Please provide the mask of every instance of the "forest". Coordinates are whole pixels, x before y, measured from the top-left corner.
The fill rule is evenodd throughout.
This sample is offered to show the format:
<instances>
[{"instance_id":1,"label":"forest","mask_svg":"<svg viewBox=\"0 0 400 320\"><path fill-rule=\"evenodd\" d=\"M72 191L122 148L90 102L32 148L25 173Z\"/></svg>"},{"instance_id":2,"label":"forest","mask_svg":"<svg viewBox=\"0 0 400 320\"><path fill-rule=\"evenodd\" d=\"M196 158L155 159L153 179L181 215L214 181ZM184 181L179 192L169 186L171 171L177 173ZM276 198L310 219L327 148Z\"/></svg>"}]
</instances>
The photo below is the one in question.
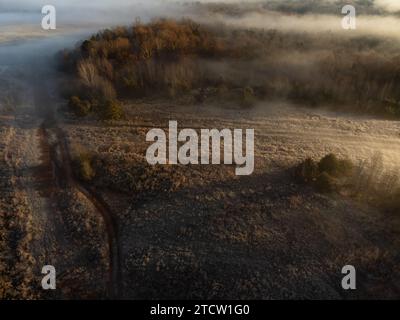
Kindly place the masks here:
<instances>
[{"instance_id":1,"label":"forest","mask_svg":"<svg viewBox=\"0 0 400 320\"><path fill-rule=\"evenodd\" d=\"M74 50L64 50L58 54L59 67L63 74L61 84L63 96L68 99L70 108L77 116L84 116L93 113L105 119L117 119L123 116L122 101L128 99L158 98L175 99L184 96L189 98L184 101L194 104L216 101L220 104L238 105L247 108L266 100L287 100L295 104L314 107L330 107L337 110L376 115L381 117L398 118L400 114L400 58L397 44L388 39L369 36L348 37L329 33L323 36L299 32L229 28L220 24L200 24L190 20L178 20L158 19L146 24L137 21L131 26L103 30L77 45Z\"/></svg>"}]
</instances>

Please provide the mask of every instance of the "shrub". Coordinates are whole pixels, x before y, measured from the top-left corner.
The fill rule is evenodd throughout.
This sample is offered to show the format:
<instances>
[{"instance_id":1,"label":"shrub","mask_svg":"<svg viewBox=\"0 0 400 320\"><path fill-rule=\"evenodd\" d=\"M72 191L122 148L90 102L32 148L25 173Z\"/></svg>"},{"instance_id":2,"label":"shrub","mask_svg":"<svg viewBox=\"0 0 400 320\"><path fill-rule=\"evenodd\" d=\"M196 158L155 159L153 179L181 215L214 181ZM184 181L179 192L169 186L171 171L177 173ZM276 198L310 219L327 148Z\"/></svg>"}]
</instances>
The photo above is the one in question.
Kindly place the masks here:
<instances>
[{"instance_id":1,"label":"shrub","mask_svg":"<svg viewBox=\"0 0 400 320\"><path fill-rule=\"evenodd\" d=\"M318 166L320 172L325 172L329 174L334 175L336 174L339 166L339 161L335 155L333 154L328 154L328 155L322 158L319 163Z\"/></svg>"},{"instance_id":2,"label":"shrub","mask_svg":"<svg viewBox=\"0 0 400 320\"><path fill-rule=\"evenodd\" d=\"M334 177L337 177L350 174L353 168L353 164L348 160L340 160L333 154L328 154L328 155L321 159L318 165L320 173L325 172Z\"/></svg>"},{"instance_id":3,"label":"shrub","mask_svg":"<svg viewBox=\"0 0 400 320\"><path fill-rule=\"evenodd\" d=\"M107 120L118 120L122 118L123 116L123 109L121 103L117 100L115 99L111 99L113 100L108 100L104 102L101 106L102 110L101 111L101 115L102 119Z\"/></svg>"},{"instance_id":4,"label":"shrub","mask_svg":"<svg viewBox=\"0 0 400 320\"><path fill-rule=\"evenodd\" d=\"M318 192L323 193L330 193L336 190L336 186L335 179L327 173L325 172L323 172L323 173L319 175L315 182L315 187Z\"/></svg>"},{"instance_id":5,"label":"shrub","mask_svg":"<svg viewBox=\"0 0 400 320\"><path fill-rule=\"evenodd\" d=\"M322 158L318 163L310 158L307 159L298 165L294 170L294 176L297 181L314 186L318 192L327 193L338 191L351 181L349 178L353 177L353 163L348 160L340 160L333 154L329 154Z\"/></svg>"},{"instance_id":6,"label":"shrub","mask_svg":"<svg viewBox=\"0 0 400 320\"><path fill-rule=\"evenodd\" d=\"M328 193L337 192L343 195L350 196L370 204L382 210L387 213L397 214L400 209L400 174L398 169L385 169L381 153L377 153L371 159L366 159L355 166L350 160L344 160L338 159L335 155L330 154L321 159L318 163L309 158L304 161L294 168L294 177L297 181L314 187L317 192L324 193Z\"/></svg>"},{"instance_id":7,"label":"shrub","mask_svg":"<svg viewBox=\"0 0 400 320\"><path fill-rule=\"evenodd\" d=\"M84 181L88 182L92 180L95 176L96 175L95 171L92 166L93 158L89 153L80 153L75 161L75 165L77 172L78 177Z\"/></svg>"},{"instance_id":8,"label":"shrub","mask_svg":"<svg viewBox=\"0 0 400 320\"><path fill-rule=\"evenodd\" d=\"M82 117L86 116L90 113L91 109L91 107L90 102L86 101L87 100L82 100L78 97L76 96L72 96L69 101L69 108L78 116Z\"/></svg>"}]
</instances>

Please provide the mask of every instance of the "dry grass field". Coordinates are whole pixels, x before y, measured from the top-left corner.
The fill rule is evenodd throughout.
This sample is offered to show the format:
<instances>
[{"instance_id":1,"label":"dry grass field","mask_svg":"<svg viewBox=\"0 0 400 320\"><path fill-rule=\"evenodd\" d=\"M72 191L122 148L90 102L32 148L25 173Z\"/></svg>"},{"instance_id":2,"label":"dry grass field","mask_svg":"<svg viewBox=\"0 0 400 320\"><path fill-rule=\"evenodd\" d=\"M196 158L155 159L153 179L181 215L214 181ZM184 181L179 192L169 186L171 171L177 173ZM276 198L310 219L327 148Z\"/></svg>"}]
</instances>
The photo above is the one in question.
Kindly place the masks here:
<instances>
[{"instance_id":1,"label":"dry grass field","mask_svg":"<svg viewBox=\"0 0 400 320\"><path fill-rule=\"evenodd\" d=\"M67 121L63 126L74 156L78 157L82 150L97 157L93 161L95 176L91 182L106 201L117 219L124 298L131 298L255 298L260 299L301 298L395 298L399 289L397 245L398 247L399 218L397 214L389 214L345 196L328 196L315 193L311 188L296 184L287 170L303 159L305 154L318 158L330 152L349 157L355 162L372 156L381 149L386 167L396 166L400 151L397 147L399 122L362 119L276 104L262 105L249 112L200 106L174 106L163 103L155 102L147 104L130 105L127 109L129 114L126 120L104 124L89 120L78 125ZM251 177L235 177L233 166L181 166L151 167L145 162L144 155L149 143L144 142L149 126L167 128L168 119L176 119L180 128L256 128L256 171ZM354 293L344 293L340 286L340 269L347 264L359 265L360 288Z\"/></svg>"},{"instance_id":2,"label":"dry grass field","mask_svg":"<svg viewBox=\"0 0 400 320\"><path fill-rule=\"evenodd\" d=\"M333 1L272 1L262 4L206 4L202 2L171 5L168 11L156 6L129 25L97 31L97 26L105 22L94 15L86 26L82 21L63 27L51 37L27 25L16 29L12 24L0 25L0 128L0 299L398 299L400 295L400 173L400 121L398 15L382 5L355 1L360 7L360 30L343 37ZM255 172L248 176L236 176L235 165L148 165L146 134L153 128L167 129L170 120L177 121L179 129L255 129ZM41 287L43 265L54 265L57 271L57 291L44 291ZM354 265L357 271L357 290L343 291L341 270L344 265ZM347 167L343 171L321 166L324 159ZM114 26L122 16L114 21L111 10L107 22ZM89 36L94 25L97 33Z\"/></svg>"}]
</instances>

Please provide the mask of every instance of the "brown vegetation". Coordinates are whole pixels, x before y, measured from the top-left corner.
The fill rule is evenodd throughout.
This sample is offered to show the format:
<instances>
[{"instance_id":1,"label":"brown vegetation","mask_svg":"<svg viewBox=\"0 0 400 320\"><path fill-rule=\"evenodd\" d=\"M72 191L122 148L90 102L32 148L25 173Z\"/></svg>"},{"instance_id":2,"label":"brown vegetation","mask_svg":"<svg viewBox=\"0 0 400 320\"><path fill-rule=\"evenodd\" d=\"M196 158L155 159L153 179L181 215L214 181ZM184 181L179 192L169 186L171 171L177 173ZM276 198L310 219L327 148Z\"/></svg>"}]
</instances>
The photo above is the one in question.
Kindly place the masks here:
<instances>
[{"instance_id":1,"label":"brown vegetation","mask_svg":"<svg viewBox=\"0 0 400 320\"><path fill-rule=\"evenodd\" d=\"M0 202L0 300L5 299L34 299L40 297L40 293L35 285L37 268L35 266L36 261L32 253L31 248L35 233L35 230L27 197L21 194L16 191L16 184L12 169L6 164L4 160L0 160L0 185L2 189L2 194Z\"/></svg>"},{"instance_id":2,"label":"brown vegetation","mask_svg":"<svg viewBox=\"0 0 400 320\"><path fill-rule=\"evenodd\" d=\"M348 177L351 173L353 169L353 164L348 160L340 160L333 154L329 154L321 159L318 163L310 158L301 163L295 168L294 173L295 178L299 181L305 183L315 186L318 191L322 193L327 193L332 192L337 189L337 186L343 177Z\"/></svg>"},{"instance_id":3,"label":"brown vegetation","mask_svg":"<svg viewBox=\"0 0 400 320\"><path fill-rule=\"evenodd\" d=\"M132 196L136 199L139 200L163 193L167 193L175 191L186 181L185 174L175 169L171 166L152 166L144 161L138 161L134 163L118 158L104 157L93 162L93 167L99 171L101 170L102 174L97 176L92 183L102 189L108 189Z\"/></svg>"},{"instance_id":4,"label":"brown vegetation","mask_svg":"<svg viewBox=\"0 0 400 320\"><path fill-rule=\"evenodd\" d=\"M327 33L324 37L302 33L254 30L230 29L224 26L200 25L191 21L156 20L145 25L138 22L130 27L120 27L100 32L84 42L75 50L61 52L60 57L60 68L73 78L63 90L67 97L75 96L91 105L90 112L101 113L105 119L111 114L100 112L108 105L103 101L115 101L115 99L162 96L173 98L190 94L197 103L212 99L249 106L262 99L287 99L303 105L319 106L326 105L366 113L396 117L400 116L400 95L397 89L400 76L397 45L383 39L364 36L349 38ZM85 115L88 108L78 107L77 115ZM72 111L77 110L72 103Z\"/></svg>"},{"instance_id":5,"label":"brown vegetation","mask_svg":"<svg viewBox=\"0 0 400 320\"><path fill-rule=\"evenodd\" d=\"M359 200L365 201L388 212L395 213L400 209L400 178L397 172L384 170L381 154L377 154L370 159L361 162L355 165L350 160L340 160L333 154L329 154L320 160L318 163L309 158L297 166L294 170L294 176L297 181L313 186L319 193L329 193L336 192L348 195Z\"/></svg>"}]
</instances>

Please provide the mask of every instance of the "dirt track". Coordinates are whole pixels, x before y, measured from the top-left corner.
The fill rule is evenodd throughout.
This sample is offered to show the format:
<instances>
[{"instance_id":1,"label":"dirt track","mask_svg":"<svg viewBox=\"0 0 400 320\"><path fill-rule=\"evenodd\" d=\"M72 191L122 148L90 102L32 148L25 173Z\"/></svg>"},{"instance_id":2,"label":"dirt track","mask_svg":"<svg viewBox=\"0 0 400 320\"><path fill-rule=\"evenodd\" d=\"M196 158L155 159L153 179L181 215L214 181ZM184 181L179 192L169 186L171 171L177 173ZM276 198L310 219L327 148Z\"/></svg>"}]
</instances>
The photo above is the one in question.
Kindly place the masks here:
<instances>
[{"instance_id":1,"label":"dirt track","mask_svg":"<svg viewBox=\"0 0 400 320\"><path fill-rule=\"evenodd\" d=\"M206 218L198 224L215 231L210 243L227 234L226 229L220 229L221 223L217 218L221 216L222 225L226 227L225 212L218 213L220 202L229 206L231 199L223 197L214 203L208 199L214 199L214 183L219 177L205 174L197 177L209 183L209 187L193 188L191 193L205 198L193 199L189 196L177 194L176 199L153 199L150 210L146 209L123 213L129 218L117 222L120 212L113 212L110 207L117 211L114 203L74 177L69 147L71 141L81 142L96 153L106 149L112 155L124 155L127 159L133 154L140 157L144 155L147 144L143 135L153 127L166 128L169 120L178 120L178 128L254 128L256 133L256 179L229 181L219 190L219 194L246 194L250 186L255 188L260 183L259 195L246 205L254 211L259 210L261 217L252 228L259 228L266 234L275 228L282 246L272 246L277 241L266 241L263 248L270 248L265 254L271 260L288 243L302 241L308 246L319 246L319 239L309 239L296 227L305 222L296 214L299 209L288 209L287 204L291 196L285 197L286 188L285 181L271 183L264 174L270 170L290 166L308 156L318 158L332 152L358 160L368 159L377 152L382 153L386 166L395 168L399 165L400 153L400 122L376 120L356 116L336 114L326 111L304 109L277 103L262 104L250 110L204 106L168 106L164 104L136 105L128 108L134 117L106 126L100 122L84 120L78 123L59 121L55 115L57 101L48 85L27 77L26 88L32 104L15 111L15 119L7 130L7 137L4 141L6 161L15 172L20 191L26 192L32 208L32 214L45 223L43 243L63 242L55 213L62 214L57 194L61 190L74 189L93 207L104 223L107 235L108 265L107 298L140 297L140 289L146 294L147 281L152 281L157 274L139 279L140 272L135 272L135 263L126 268L130 256L135 257L139 249L145 251L152 242L152 237L165 233L164 227L172 224L181 230L183 222L177 218L182 214L186 217L183 226L189 230L204 209ZM327 237L333 238L332 247L336 248L349 239L335 240L340 237L333 233L332 229L348 228L352 230L360 223L356 219L358 207L339 201L340 209L330 208L335 221L325 221L327 215L308 218L319 227L327 229ZM170 230L161 244L154 241L154 247L161 251L159 261L164 258L163 246L169 244L170 237L172 248L186 242ZM359 243L385 248L381 242L369 241L366 229L377 223L378 219L360 227L362 238ZM241 214L236 218L243 234L248 233L246 216ZM325 205L315 204L313 200L306 203L307 207L327 212ZM197 240L187 239L195 244L206 242L208 235L199 232ZM193 256L206 255L208 263L212 248L205 248L200 252L194 251ZM320 249L314 257L306 251L300 255L319 262ZM164 215L167 207L180 213L170 218ZM47 256L59 254L57 250L44 246ZM290 210L290 219L280 221L283 212ZM137 228L136 217L145 217L141 224L144 228ZM370 219L370 213L367 209L362 221ZM301 257L295 249L292 253L294 260ZM265 196L265 180L269 184L267 193L271 198ZM215 226L208 216L211 211L214 215ZM142 280L142 286L137 292L135 286ZM298 235L296 239L291 239L291 231ZM240 198L233 208L244 203ZM147 220L148 215L155 216L154 220ZM313 226L306 225L305 230L312 230ZM36 249L38 253L42 247L39 243ZM76 253L80 253L80 247L75 247ZM263 223L267 223L266 230L262 229ZM138 277L132 281L128 275ZM343 219L349 219L344 227ZM341 217L337 211L344 212ZM226 177L222 171L221 177Z\"/></svg>"},{"instance_id":2,"label":"dirt track","mask_svg":"<svg viewBox=\"0 0 400 320\"><path fill-rule=\"evenodd\" d=\"M1 151L4 156L4 162L11 174L16 196L27 200L27 208L30 212L29 218L34 221L35 235L28 235L35 237L30 249L36 261L34 265L34 277L40 275L40 266L46 264L54 264L61 272L58 278L61 282L71 265L77 268L83 263L88 269L101 267L99 261L91 261L89 266L84 260L79 261L80 247L73 249L77 258L68 258L68 252L73 244L69 238L73 235L67 231L64 225L67 219L71 219L65 211L65 200L60 195L65 194L80 193L86 200L80 203L85 206L81 215L91 217L86 210L94 210L103 222L107 233L105 243L81 243L81 249L94 245L93 250L104 245L108 251L108 263L109 273L105 297L114 298L119 297L120 279L119 250L117 235L117 228L110 209L104 201L92 190L74 177L68 146L62 130L58 127L55 112L58 103L52 96L47 84L43 82L37 72L33 68L32 72L25 72L23 81L18 81L19 87L24 89L21 99L23 104L15 109L12 114L2 118L2 133L4 133ZM76 279L68 280L70 288L80 287ZM102 285L99 280L100 292ZM65 251L60 256L60 250ZM56 297L63 298L62 294ZM7 76L14 75L10 72Z\"/></svg>"},{"instance_id":3,"label":"dirt track","mask_svg":"<svg viewBox=\"0 0 400 320\"><path fill-rule=\"evenodd\" d=\"M62 130L58 127L54 109L57 103L52 100L45 85L34 87L34 102L37 113L43 120L40 137L42 150L49 150L49 157L43 156L44 162L43 167L53 167L53 177L54 187L59 188L73 187L77 189L96 209L103 219L105 223L107 231L109 252L109 294L111 298L118 298L120 293L120 285L121 279L119 249L117 230L117 226L112 212L106 203L88 186L86 186L75 177L72 168L72 162L70 157L68 145Z\"/></svg>"},{"instance_id":4,"label":"dirt track","mask_svg":"<svg viewBox=\"0 0 400 320\"><path fill-rule=\"evenodd\" d=\"M34 102L35 112L28 118L18 115L16 121L20 127L27 129L26 136L31 132L37 133L28 139L31 145L26 145L27 150L18 157L14 153L22 147L17 144L24 140L16 137L6 144L11 152L7 159L10 164L17 162L27 162L30 154L34 154L40 164L31 174L30 195L36 215L42 215L44 220L49 218L49 241L57 235L57 230L51 228L54 210L52 206L57 199L52 196L57 190L71 187L75 189L88 200L105 222L109 252L109 266L108 297L126 297L121 277L133 289L126 295L136 297L135 286L136 282L126 279L127 274L134 274L134 267L122 270L122 265L126 265L128 256L138 248L146 248L152 236L165 231L154 227L159 220L163 222L166 204L163 199L156 199L151 205L150 214L158 217L148 225L149 233L139 234L143 229L136 229L136 221L125 220L121 233L117 232L116 219L109 206L93 189L77 180L73 175L68 142L72 140L84 141L96 148L102 148L101 141L117 153L122 140L123 144L132 144L132 149L140 156L146 145L144 136L131 136L132 130L145 132L152 127L166 127L169 119L178 120L179 127L204 128L254 128L256 132L256 167L259 173L268 171L272 168L289 166L307 156L319 157L329 152L334 152L360 160L370 157L376 152L383 153L387 165L396 165L400 155L399 145L400 139L398 135L399 123L394 121L382 121L367 119L359 119L349 116L335 116L327 112L285 107L278 107L274 110L260 106L246 113L241 111L225 109L207 109L176 107L166 109L161 106L132 110L136 113L144 109L140 119L124 121L108 126L93 122L69 125L62 122L62 130L54 116L55 102L44 85L34 86ZM318 240L309 240L293 225L305 222L296 214L297 208L287 220L280 222L288 200L280 194L280 183L276 180L269 192L271 199L260 196L251 200L251 206L260 206L260 212L267 214L266 208L273 208L277 212L262 217L262 223L267 223L266 235L272 229L277 228L277 233L291 231L279 237L285 247L286 241L295 243L299 239L309 245L318 246ZM190 227L203 209L197 208L200 201L184 194L176 197L167 207L178 208L182 215L188 213L187 222ZM347 219L348 229L355 223L351 217L358 214L357 207L347 208L348 204L339 202L342 207L339 211L347 213L333 221L318 221L322 217L315 218L318 226L329 229L335 223L338 229L342 228L343 219ZM221 194L229 193L230 187L235 194L246 193L250 184L255 188L260 183L260 194L264 194L264 182L273 183L263 176L258 180L244 180L238 183L230 182L221 190ZM213 180L215 176L203 176L211 183L210 187L191 192L210 199L214 197ZM218 213L219 207L206 206L208 212L214 212L216 225L211 225L210 219L204 219L205 228L219 228L220 224L218 216L225 213ZM280 249L267 240L265 247L272 251L264 254L271 259ZM320 208L312 200L307 206L326 212L326 208ZM237 221L243 220L243 229L247 224L246 215L241 214ZM200 232L196 241L202 243L207 237ZM215 203L228 203L232 200L223 198ZM42 193L42 200L38 201L34 192ZM294 239L290 238L290 232L296 232L298 238ZM226 234L225 230L218 230L215 235ZM294 258L299 258L297 252L291 252ZM183 204L174 203L178 199L183 199ZM143 217L149 214L148 209L144 209ZM367 231L360 242L367 240ZM182 221L173 222L180 228ZM319 262L318 254L312 257ZM195 208L194 217L189 214ZM332 247L340 246L334 241ZM155 246L164 247L157 242ZM150 223L146 219L143 225ZM207 248L202 254L208 254ZM138 216L136 211L132 217ZM337 211L333 216L340 215ZM172 221L165 221L166 225Z\"/></svg>"}]
</instances>

